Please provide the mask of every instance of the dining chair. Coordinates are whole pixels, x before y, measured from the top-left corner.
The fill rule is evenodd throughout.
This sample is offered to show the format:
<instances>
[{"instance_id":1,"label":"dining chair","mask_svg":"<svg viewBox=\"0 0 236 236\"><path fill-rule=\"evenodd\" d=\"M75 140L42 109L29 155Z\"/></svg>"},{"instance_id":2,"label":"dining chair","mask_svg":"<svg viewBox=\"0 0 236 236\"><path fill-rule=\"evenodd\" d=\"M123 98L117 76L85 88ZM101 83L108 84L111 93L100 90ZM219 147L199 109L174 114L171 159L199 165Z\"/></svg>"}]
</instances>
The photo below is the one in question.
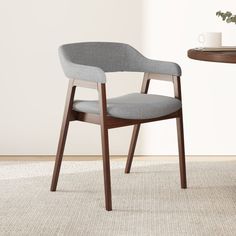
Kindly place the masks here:
<instances>
[{"instance_id":1,"label":"dining chair","mask_svg":"<svg viewBox=\"0 0 236 236\"><path fill-rule=\"evenodd\" d=\"M136 144L141 124L145 123L174 118L176 118L179 155L180 178L181 188L187 188L185 160L183 121L181 97L181 82L180 84L181 69L179 65L175 63L148 59L128 44L107 42L82 42L62 45L59 49L59 56L65 74L69 79L69 83L64 113L55 163L51 186L51 191L56 191L57 184L66 140L69 124L71 121L81 121L100 125L101 131L103 165L105 200L105 206L107 211L112 211L112 205L110 171L109 148L108 130L114 128L133 125L134 126L125 169L125 173L130 173L133 158ZM136 72L143 72L144 76L141 89L141 93L133 93L118 97L107 99L106 92L106 77L105 72L121 72L119 71ZM151 79L168 81L173 83L175 97L148 94L149 83ZM82 87L96 89L98 92L98 100L74 100L75 91L77 87Z\"/></svg>"}]
</instances>

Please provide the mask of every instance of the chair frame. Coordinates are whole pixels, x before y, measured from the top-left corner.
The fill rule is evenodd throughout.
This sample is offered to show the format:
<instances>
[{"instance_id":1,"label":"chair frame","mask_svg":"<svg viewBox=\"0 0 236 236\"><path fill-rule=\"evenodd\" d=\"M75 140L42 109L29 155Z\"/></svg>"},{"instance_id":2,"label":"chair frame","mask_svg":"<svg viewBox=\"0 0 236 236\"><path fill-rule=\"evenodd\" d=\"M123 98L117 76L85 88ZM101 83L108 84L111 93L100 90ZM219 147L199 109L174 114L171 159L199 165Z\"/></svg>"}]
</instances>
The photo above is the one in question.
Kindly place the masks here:
<instances>
[{"instance_id":1,"label":"chair frame","mask_svg":"<svg viewBox=\"0 0 236 236\"><path fill-rule=\"evenodd\" d=\"M105 205L107 212L112 210L111 184L110 175L109 141L108 134L108 129L134 125L127 161L125 169L125 173L130 173L133 158L141 123L144 123L175 118L176 118L178 145L181 188L187 188L184 141L183 121L182 108L175 112L164 116L152 119L143 119L139 120L115 118L107 115L106 84L75 79L70 79L68 88L66 101L63 119L58 146L51 186L51 191L56 191L65 144L69 126L69 123L76 120L100 125L101 129L102 150L103 162L104 183L105 197ZM99 97L100 114L94 114L81 112L77 112L72 110L76 87L81 87L97 89ZM147 94L150 82L151 79L168 81L173 83L174 89L174 97L181 100L181 87L180 76L166 75L150 73L144 73L144 76L141 89L141 93Z\"/></svg>"}]
</instances>

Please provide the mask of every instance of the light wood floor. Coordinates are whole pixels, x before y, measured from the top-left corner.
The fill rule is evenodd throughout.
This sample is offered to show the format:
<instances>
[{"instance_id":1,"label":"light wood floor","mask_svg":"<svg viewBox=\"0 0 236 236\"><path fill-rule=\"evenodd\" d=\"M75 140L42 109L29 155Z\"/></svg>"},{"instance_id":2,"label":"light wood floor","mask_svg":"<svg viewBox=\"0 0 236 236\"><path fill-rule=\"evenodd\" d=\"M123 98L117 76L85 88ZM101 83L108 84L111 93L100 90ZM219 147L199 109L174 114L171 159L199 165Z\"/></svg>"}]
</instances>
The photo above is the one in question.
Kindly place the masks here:
<instances>
[{"instance_id":1,"label":"light wood floor","mask_svg":"<svg viewBox=\"0 0 236 236\"><path fill-rule=\"evenodd\" d=\"M45 155L22 155L12 156L0 155L0 161L53 161L55 160L55 156ZM191 155L193 156L186 156L186 161L208 161L206 162L213 161L236 161L236 156L223 155L219 156L220 155L204 156L197 156ZM136 156L135 155L134 160L140 161L145 160L158 160L166 162L178 162L178 156ZM91 161L102 160L102 156L88 156L82 155L84 156L74 155L65 155L63 159L63 160L68 161ZM118 156L111 156L112 161L113 160L119 160L123 161L126 160L127 156L124 156L120 155Z\"/></svg>"}]
</instances>

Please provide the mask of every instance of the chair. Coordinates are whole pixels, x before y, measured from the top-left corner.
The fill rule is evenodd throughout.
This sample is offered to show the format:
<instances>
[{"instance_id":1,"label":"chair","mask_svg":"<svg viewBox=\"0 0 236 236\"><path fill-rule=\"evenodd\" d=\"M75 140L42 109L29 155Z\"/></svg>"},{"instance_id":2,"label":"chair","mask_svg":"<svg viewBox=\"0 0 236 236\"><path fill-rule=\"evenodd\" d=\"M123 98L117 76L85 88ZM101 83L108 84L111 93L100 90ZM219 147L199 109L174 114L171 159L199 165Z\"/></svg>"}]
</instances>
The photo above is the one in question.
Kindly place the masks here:
<instances>
[{"instance_id":1,"label":"chair","mask_svg":"<svg viewBox=\"0 0 236 236\"><path fill-rule=\"evenodd\" d=\"M76 120L100 125L101 129L102 150L104 179L105 199L105 206L107 211L112 210L110 171L108 129L132 125L134 126L125 170L125 173L130 173L131 166L140 127L142 123L150 122L167 119L176 118L177 124L181 188L187 188L186 175L183 124L181 97L181 87L180 83L181 69L176 63L152 60L145 57L132 47L126 44L105 42L84 42L62 45L59 49L59 54L61 62L65 75L69 78L69 82L63 120L61 130L51 186L51 191L56 191L57 184L64 150L69 123ZM144 72L144 76L142 84L141 93L134 93L110 99L106 99L106 77L105 72L119 72L117 71L140 72ZM168 81L173 82L174 88L175 98L164 96L148 94L148 90L151 79ZM98 101L86 101L74 100L74 96L76 87L81 87L97 89L99 98Z\"/></svg>"}]
</instances>

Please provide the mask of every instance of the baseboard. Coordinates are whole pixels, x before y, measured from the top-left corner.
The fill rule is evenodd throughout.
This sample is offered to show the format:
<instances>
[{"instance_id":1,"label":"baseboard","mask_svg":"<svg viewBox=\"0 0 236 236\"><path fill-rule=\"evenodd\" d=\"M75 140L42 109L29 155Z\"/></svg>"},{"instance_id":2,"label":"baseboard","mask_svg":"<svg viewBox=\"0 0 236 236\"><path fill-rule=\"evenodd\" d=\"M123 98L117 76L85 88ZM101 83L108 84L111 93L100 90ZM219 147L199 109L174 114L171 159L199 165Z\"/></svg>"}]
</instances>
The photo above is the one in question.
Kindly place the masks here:
<instances>
[{"instance_id":1,"label":"baseboard","mask_svg":"<svg viewBox=\"0 0 236 236\"><path fill-rule=\"evenodd\" d=\"M52 155L0 155L0 161L54 161L56 156ZM186 158L187 161L236 161L236 155L187 155ZM176 155L167 155L169 156L163 155L136 155L134 160L154 160L167 161L174 162L178 161L178 156ZM65 155L62 160L69 161L91 161L102 160L102 156L100 155ZM128 155L111 155L111 160L126 160L127 156Z\"/></svg>"}]
</instances>

